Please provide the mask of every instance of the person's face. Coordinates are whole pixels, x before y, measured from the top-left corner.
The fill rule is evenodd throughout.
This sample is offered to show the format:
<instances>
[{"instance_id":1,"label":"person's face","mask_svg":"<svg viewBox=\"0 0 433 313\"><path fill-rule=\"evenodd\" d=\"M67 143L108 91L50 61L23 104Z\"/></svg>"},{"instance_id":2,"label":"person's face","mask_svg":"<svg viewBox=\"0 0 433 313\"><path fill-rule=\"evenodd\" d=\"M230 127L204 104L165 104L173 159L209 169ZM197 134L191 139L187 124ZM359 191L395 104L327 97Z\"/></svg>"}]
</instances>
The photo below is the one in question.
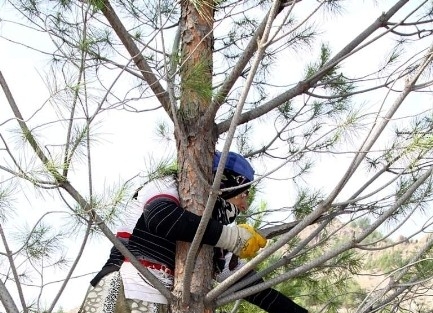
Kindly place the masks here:
<instances>
[{"instance_id":1,"label":"person's face","mask_svg":"<svg viewBox=\"0 0 433 313\"><path fill-rule=\"evenodd\" d=\"M238 209L242 212L246 211L248 208L248 190L240 194L227 200L228 201L238 207Z\"/></svg>"}]
</instances>

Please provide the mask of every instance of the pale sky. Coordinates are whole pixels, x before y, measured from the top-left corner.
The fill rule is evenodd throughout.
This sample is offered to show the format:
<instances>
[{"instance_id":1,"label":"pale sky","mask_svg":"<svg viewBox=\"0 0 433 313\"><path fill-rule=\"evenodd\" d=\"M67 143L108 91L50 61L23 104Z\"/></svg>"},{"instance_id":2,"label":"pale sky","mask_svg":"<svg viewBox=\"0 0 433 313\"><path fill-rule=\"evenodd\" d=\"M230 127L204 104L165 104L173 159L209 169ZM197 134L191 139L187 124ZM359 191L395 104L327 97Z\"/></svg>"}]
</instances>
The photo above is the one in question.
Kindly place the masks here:
<instances>
[{"instance_id":1,"label":"pale sky","mask_svg":"<svg viewBox=\"0 0 433 313\"><path fill-rule=\"evenodd\" d=\"M101 160L93 164L95 186L102 189L107 185L112 185L132 177L142 170L148 161L150 152L158 159L167 149L173 152L173 148L161 143L154 133L154 125L166 115L161 111L147 115L141 114L133 115L129 114L125 123L119 123L118 116L107 116L100 133L106 133L105 140L95 147L93 158ZM0 39L0 68L24 116L28 118L35 109L41 106L48 94L42 80L48 67L46 58ZM357 3L347 10L350 14L329 20L326 26L328 32L323 34L323 40L333 44L333 52L337 51L347 43L353 36L372 22L383 11L389 8L395 1L381 1L375 6L371 5L373 1L351 1ZM84 258L76 273L85 273L91 271L97 271L105 262L111 245L108 240L100 239L93 241L86 249ZM67 310L77 307L81 302L87 289L90 276L71 281L59 302L59 306ZM269 207L279 207L287 205L293 195L288 192L291 188L290 184L283 182L268 182L263 191L263 199L269 203ZM313 181L324 188L331 186L340 178L344 168L335 168L331 166L323 166L313 172L316 177L321 178ZM32 201L23 201L24 206L30 206L25 212L26 218L37 218L42 210L49 208L55 209L56 203L50 202L48 198L28 198ZM22 34L17 32L8 23L0 22L0 35L13 38L19 42ZM352 66L365 70L366 63L372 64L375 60L375 51L370 49L359 62L351 62ZM1 91L0 96L0 123L3 123L6 116L11 116L11 112ZM16 123L10 122L0 125L1 133L16 127ZM0 19L12 19L8 16L9 10L0 9ZM74 249L72 243L79 240L72 238L70 252ZM302 67L290 69L301 72ZM31 37L36 42L42 39L35 37ZM59 273L54 273L54 277L60 277ZM0 182L4 174L0 172ZM59 287L55 284L53 290ZM47 289L47 294L52 293Z\"/></svg>"}]
</instances>

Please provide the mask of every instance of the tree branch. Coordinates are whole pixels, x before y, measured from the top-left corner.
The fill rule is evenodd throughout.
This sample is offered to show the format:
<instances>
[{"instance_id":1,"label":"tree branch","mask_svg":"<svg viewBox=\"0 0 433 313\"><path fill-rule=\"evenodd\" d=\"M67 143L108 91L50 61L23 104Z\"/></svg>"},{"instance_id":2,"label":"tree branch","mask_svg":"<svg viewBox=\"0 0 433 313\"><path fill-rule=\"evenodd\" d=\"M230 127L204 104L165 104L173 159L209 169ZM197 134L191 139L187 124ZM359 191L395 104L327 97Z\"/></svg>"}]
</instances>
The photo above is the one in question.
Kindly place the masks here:
<instances>
[{"instance_id":1,"label":"tree branch","mask_svg":"<svg viewBox=\"0 0 433 313\"><path fill-rule=\"evenodd\" d=\"M24 313L28 313L28 309L27 306L25 302L24 295L19 278L19 277L12 254L12 252L9 247L6 237L3 231L3 228L0 224L0 234L3 244L5 248L7 257L9 261L12 272L14 278L22 308Z\"/></svg>"},{"instance_id":2,"label":"tree branch","mask_svg":"<svg viewBox=\"0 0 433 313\"><path fill-rule=\"evenodd\" d=\"M168 302L171 302L173 297L169 290L153 274L148 271L122 243L118 239L107 226L101 218L94 211L88 202L56 169L51 166L49 160L45 155L30 132L19 110L4 78L0 70L0 83L5 93L14 114L22 130L33 149L48 171L58 183L60 188L64 189L78 204L89 216L96 225L100 228L102 232L125 257L129 259L132 265L156 288L165 296Z\"/></svg>"},{"instance_id":3,"label":"tree branch","mask_svg":"<svg viewBox=\"0 0 433 313\"><path fill-rule=\"evenodd\" d=\"M7 313L19 313L19 311L15 303L8 290L4 284L2 280L0 280L0 300L2 303Z\"/></svg>"},{"instance_id":4,"label":"tree branch","mask_svg":"<svg viewBox=\"0 0 433 313\"><path fill-rule=\"evenodd\" d=\"M144 79L148 84L163 107L169 116L173 118L170 106L170 101L167 92L161 85L143 56L119 18L118 17L110 3L109 0L105 0L102 4L102 12L111 26L114 30L132 58L133 58L135 64L140 71Z\"/></svg>"},{"instance_id":5,"label":"tree branch","mask_svg":"<svg viewBox=\"0 0 433 313\"><path fill-rule=\"evenodd\" d=\"M264 115L282 104L295 97L304 93L312 87L333 68L346 58L359 45L372 34L380 28L400 9L409 1L407 0L400 0L387 12L383 14L374 22L361 33L330 60L315 74L309 78L299 82L292 88L275 97L271 100L257 108L241 114L240 125ZM231 122L229 119L222 122L217 125L219 134L226 132Z\"/></svg>"}]
</instances>

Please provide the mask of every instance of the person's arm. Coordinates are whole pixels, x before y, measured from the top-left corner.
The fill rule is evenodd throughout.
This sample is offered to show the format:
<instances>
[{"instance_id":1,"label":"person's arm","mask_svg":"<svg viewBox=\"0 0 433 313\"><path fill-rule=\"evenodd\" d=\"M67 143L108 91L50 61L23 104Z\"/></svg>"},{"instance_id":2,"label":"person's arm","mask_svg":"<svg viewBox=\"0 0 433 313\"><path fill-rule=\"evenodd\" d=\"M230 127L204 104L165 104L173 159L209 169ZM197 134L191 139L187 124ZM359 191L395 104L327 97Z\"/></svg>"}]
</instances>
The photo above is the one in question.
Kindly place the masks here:
<instances>
[{"instance_id":1,"label":"person's arm","mask_svg":"<svg viewBox=\"0 0 433 313\"><path fill-rule=\"evenodd\" d=\"M159 198L146 205L143 215L146 228L151 232L159 236L175 241L182 241L191 242L195 235L202 217L183 209L175 202L168 198ZM237 225L232 227L224 225L212 218L208 224L202 239L202 243L226 249L243 258L248 258L254 256L260 248L264 247L266 243L266 239L259 234L249 225Z\"/></svg>"},{"instance_id":2,"label":"person's arm","mask_svg":"<svg viewBox=\"0 0 433 313\"><path fill-rule=\"evenodd\" d=\"M168 239L181 241L192 242L201 219L201 217L183 209L173 201L167 198L160 198L148 204L143 212L146 225L151 232ZM209 222L203 237L202 243L204 244L215 245L220 237L223 229L223 225L212 219Z\"/></svg>"}]
</instances>

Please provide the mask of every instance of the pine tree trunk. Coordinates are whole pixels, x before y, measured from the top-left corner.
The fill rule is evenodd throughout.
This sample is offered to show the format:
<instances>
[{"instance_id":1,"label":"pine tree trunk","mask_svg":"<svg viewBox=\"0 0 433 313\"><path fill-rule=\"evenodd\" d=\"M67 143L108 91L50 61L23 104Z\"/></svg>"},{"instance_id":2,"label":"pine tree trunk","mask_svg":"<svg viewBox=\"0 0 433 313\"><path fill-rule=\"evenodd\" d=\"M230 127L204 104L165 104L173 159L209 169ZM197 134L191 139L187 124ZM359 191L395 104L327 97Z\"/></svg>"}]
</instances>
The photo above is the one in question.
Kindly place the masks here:
<instances>
[{"instance_id":1,"label":"pine tree trunk","mask_svg":"<svg viewBox=\"0 0 433 313\"><path fill-rule=\"evenodd\" d=\"M201 216L205 207L212 176L211 170L213 154L217 138L214 121L214 116L206 117L205 113L211 102L212 89L213 11L213 1L200 1L185 1L181 1L181 56L180 60L181 92L180 108L178 118L180 126L176 134L180 175L179 191L182 205L188 210ZM185 262L190 244L179 241L177 245L175 280L174 293L179 300L170 307L174 313L193 313L212 312L212 308L206 308L203 301L204 297L211 287L212 281L212 247L205 246L200 249L194 268L194 274L189 289L191 293L190 302L182 303L183 278L185 267Z\"/></svg>"}]
</instances>

